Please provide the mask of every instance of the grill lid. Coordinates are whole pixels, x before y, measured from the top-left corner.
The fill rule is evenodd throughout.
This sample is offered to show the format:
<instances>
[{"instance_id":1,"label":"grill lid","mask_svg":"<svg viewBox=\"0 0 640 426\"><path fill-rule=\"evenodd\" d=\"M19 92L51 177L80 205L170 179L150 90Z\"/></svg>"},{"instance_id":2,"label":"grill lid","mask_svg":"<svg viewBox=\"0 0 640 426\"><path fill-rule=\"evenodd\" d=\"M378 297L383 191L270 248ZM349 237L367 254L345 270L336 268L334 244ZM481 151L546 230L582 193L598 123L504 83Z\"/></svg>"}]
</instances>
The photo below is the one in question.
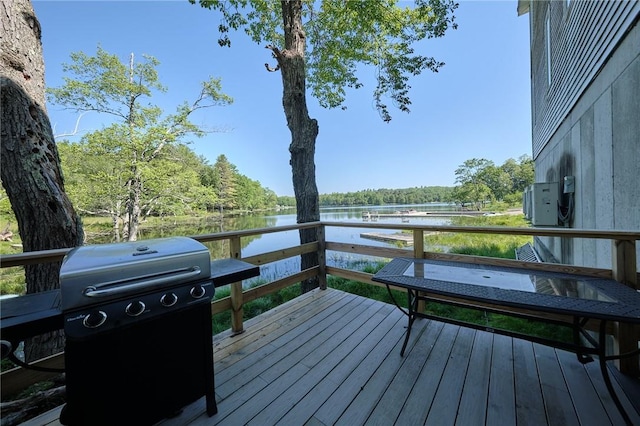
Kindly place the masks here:
<instances>
[{"instance_id":1,"label":"grill lid","mask_svg":"<svg viewBox=\"0 0 640 426\"><path fill-rule=\"evenodd\" d=\"M140 241L83 246L74 248L64 258L60 273L61 308L63 312L72 309L102 303L126 296L174 286L193 281L211 279L210 255L207 247L192 238L184 237L170 237Z\"/></svg>"}]
</instances>

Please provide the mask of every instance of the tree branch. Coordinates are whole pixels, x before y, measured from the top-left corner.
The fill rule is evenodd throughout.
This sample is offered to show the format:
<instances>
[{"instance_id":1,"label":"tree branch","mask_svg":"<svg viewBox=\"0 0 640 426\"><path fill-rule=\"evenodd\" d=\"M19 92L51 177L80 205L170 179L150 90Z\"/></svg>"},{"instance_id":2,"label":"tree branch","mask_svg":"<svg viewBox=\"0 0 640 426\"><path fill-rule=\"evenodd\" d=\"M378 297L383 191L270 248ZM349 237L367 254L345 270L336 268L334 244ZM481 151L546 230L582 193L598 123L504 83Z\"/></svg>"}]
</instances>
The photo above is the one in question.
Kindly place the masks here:
<instances>
[{"instance_id":1,"label":"tree branch","mask_svg":"<svg viewBox=\"0 0 640 426\"><path fill-rule=\"evenodd\" d=\"M82 117L85 114L90 111L83 111L79 116L76 122L73 132L69 133L56 134L54 137L56 139L62 137L73 136L77 134L78 132L79 124Z\"/></svg>"},{"instance_id":2,"label":"tree branch","mask_svg":"<svg viewBox=\"0 0 640 426\"><path fill-rule=\"evenodd\" d=\"M279 70L280 68L280 63L281 53L277 47L270 45L268 45L264 48L271 50L274 58L279 62L275 68L272 67L267 63L264 64L267 71L270 72L274 72Z\"/></svg>"}]
</instances>

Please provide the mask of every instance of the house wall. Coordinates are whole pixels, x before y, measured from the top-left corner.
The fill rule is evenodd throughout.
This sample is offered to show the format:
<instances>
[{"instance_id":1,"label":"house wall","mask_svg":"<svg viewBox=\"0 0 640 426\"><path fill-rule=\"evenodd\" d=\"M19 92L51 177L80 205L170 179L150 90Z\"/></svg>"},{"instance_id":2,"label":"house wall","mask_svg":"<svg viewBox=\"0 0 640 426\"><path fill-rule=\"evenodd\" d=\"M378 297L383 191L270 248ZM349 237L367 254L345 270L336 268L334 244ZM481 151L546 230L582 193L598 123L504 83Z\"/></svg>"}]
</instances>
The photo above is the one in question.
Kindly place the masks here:
<instances>
[{"instance_id":1,"label":"house wall","mask_svg":"<svg viewBox=\"0 0 640 426\"><path fill-rule=\"evenodd\" d=\"M563 176L575 176L575 209L569 224L573 228L640 230L640 24L640 1L600 2L572 0L567 5L566 1L536 1L530 3L530 22L532 26L532 90L533 148L536 182L558 182L559 193L563 194ZM536 238L536 248L544 260L595 267L611 268L611 241L551 238ZM548 84L546 46L546 13L550 15L551 39L551 84ZM562 195L560 202L565 206L569 204L569 195Z\"/></svg>"},{"instance_id":2,"label":"house wall","mask_svg":"<svg viewBox=\"0 0 640 426\"><path fill-rule=\"evenodd\" d=\"M553 1L530 1L529 13L531 32L531 44L533 156L534 160L554 135L571 110L601 71L626 35L626 31L635 24L640 14L640 1L612 1L557 0ZM547 52L547 34L546 21L549 16L550 43L551 51ZM548 62L550 62L550 82L548 76Z\"/></svg>"}]
</instances>

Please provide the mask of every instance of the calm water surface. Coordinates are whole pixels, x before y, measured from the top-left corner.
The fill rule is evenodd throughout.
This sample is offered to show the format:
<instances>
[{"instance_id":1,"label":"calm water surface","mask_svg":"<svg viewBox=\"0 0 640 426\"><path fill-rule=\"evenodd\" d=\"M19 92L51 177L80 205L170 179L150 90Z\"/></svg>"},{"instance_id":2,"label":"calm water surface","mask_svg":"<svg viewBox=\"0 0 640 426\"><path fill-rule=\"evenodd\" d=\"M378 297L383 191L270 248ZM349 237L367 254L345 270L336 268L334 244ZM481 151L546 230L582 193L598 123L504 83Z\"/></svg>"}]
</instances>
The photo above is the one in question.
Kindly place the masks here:
<instances>
[{"instance_id":1,"label":"calm water surface","mask_svg":"<svg viewBox=\"0 0 640 426\"><path fill-rule=\"evenodd\" d=\"M365 211L391 214L399 210L434 211L451 209L449 205L435 204L427 204L423 205L406 205L327 208L321 208L320 219L325 221L366 223L361 216ZM298 230L267 234L242 245L242 256L245 257L298 245L299 241ZM397 244L378 241L361 237L361 234L370 232L394 234L398 231L372 228L347 228L327 227L326 232L326 240L335 242L361 244L379 247L397 247ZM261 267L261 278L273 279L299 271L300 265L299 257L296 257ZM347 253L327 251L327 264L334 266L345 266L354 262L370 259L365 256ZM277 214L265 216L269 226L281 226L292 225L296 223L296 216L294 212L287 214ZM438 225L450 225L449 219L432 217L410 217L410 223L415 224ZM403 219L399 218L381 218L373 223L401 224ZM410 245L407 250L411 250Z\"/></svg>"},{"instance_id":2,"label":"calm water surface","mask_svg":"<svg viewBox=\"0 0 640 426\"><path fill-rule=\"evenodd\" d=\"M216 219L200 219L190 224L173 224L169 219L161 229L142 230L139 240L179 235L194 236L221 232L292 225L296 223L296 215L294 209L266 214L249 214L225 217L222 222ZM320 219L326 221L368 223L363 220L363 212L376 212L380 214L390 214L404 210L414 210L419 212L453 210L453 206L444 204L422 204L420 205L399 205L377 206L339 207L320 208ZM299 236L297 230L241 238L242 258L299 245ZM378 241L361 237L361 234L370 232L394 234L399 231L370 228L347 228L327 227L326 232L327 240L335 242L361 244L379 247L398 247L397 244ZM261 266L261 280L271 280L300 271L300 258L296 257ZM353 266L354 262L371 259L361 255L327 251L327 263L332 266ZM206 243L214 259L229 257L229 241ZM411 217L409 224L446 225L450 223L448 218L428 217ZM401 224L402 218L380 218L374 223ZM109 241L90 241L95 244ZM405 247L410 252L411 246Z\"/></svg>"}]
</instances>

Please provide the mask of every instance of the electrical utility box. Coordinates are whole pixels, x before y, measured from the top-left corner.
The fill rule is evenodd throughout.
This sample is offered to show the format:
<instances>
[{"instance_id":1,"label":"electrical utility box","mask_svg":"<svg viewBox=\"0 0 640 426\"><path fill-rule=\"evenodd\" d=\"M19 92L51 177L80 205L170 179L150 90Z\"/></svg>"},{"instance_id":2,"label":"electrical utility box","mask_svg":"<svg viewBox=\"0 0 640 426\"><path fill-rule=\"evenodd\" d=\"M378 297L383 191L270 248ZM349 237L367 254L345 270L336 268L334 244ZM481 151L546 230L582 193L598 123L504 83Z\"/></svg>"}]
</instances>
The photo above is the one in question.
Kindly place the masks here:
<instances>
[{"instance_id":1,"label":"electrical utility box","mask_svg":"<svg viewBox=\"0 0 640 426\"><path fill-rule=\"evenodd\" d=\"M523 193L523 211L525 219L530 220L531 220L531 185L526 187L525 186Z\"/></svg>"},{"instance_id":2,"label":"electrical utility box","mask_svg":"<svg viewBox=\"0 0 640 426\"><path fill-rule=\"evenodd\" d=\"M530 186L530 199L531 221L532 225L537 226L558 226L558 183L552 182L550 183L535 183Z\"/></svg>"}]
</instances>

